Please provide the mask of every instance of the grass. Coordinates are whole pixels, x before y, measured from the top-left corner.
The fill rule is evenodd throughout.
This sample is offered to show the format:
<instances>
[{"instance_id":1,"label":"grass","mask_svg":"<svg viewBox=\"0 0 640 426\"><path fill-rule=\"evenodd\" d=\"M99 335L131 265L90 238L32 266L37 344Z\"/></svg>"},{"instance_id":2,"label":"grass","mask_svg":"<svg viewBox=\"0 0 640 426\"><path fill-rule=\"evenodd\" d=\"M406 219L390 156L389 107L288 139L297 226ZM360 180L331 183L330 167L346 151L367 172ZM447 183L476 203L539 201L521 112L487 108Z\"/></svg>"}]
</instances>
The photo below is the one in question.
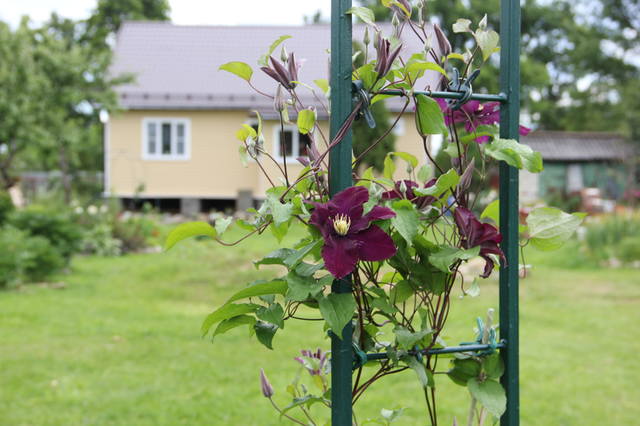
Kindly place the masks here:
<instances>
[{"instance_id":1,"label":"grass","mask_svg":"<svg viewBox=\"0 0 640 426\"><path fill-rule=\"evenodd\" d=\"M256 271L249 261L268 251L268 244L251 240L229 250L206 242L191 241L165 254L132 255L120 258L77 258L70 275L60 277L66 288L31 286L0 293L0 425L278 425L278 418L259 391L258 372L263 366L276 388L276 400L284 404L284 387L297 373L297 364L291 360L301 348L329 347L319 323L287 323L285 331L274 338L275 352L246 337L246 328L237 329L211 342L199 338L199 325L206 314L247 282L275 271ZM521 286L521 401L523 425L636 425L640 418L640 369L636 368L639 350L640 284L636 270L604 270L586 266L572 271L558 267L557 256L571 256L571 251L549 256L532 255L526 260L557 266L535 268ZM413 373L408 372L378 383L357 406L360 419L377 416L380 408L409 407L397 425L425 424L420 390ZM471 339L475 318L497 304L497 283L487 279L478 298L456 300L447 335L450 344ZM438 375L441 423L450 426L454 415L463 424L468 403L467 391Z\"/></svg>"}]
</instances>

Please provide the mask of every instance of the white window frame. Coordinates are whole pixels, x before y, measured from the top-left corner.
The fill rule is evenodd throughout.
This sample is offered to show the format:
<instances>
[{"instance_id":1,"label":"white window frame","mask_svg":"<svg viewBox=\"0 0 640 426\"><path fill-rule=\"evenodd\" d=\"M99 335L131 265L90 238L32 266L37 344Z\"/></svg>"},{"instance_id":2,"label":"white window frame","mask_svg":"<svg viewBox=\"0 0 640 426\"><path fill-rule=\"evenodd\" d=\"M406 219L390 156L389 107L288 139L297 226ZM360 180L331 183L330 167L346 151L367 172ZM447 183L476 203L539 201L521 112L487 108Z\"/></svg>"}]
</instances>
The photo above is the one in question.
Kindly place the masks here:
<instances>
[{"instance_id":1,"label":"white window frame","mask_svg":"<svg viewBox=\"0 0 640 426\"><path fill-rule=\"evenodd\" d=\"M284 125L284 131L291 131L292 135L292 152L291 156L286 157L287 162L294 161L300 156L300 142L299 138L300 134L296 125ZM282 129L280 125L274 125L274 135L273 139L274 143L274 157L278 162L282 162L285 160L281 155L280 151L281 147L281 143L280 138Z\"/></svg>"},{"instance_id":2,"label":"white window frame","mask_svg":"<svg viewBox=\"0 0 640 426\"><path fill-rule=\"evenodd\" d=\"M180 161L188 161L191 157L191 120L187 118L163 117L147 117L142 120L142 144L141 149L143 160ZM162 145L161 124L171 124L171 154L162 154ZM148 125L152 123L156 125L156 153L153 154L148 151ZM184 151L181 155L177 153L177 130L180 123L184 128Z\"/></svg>"}]
</instances>

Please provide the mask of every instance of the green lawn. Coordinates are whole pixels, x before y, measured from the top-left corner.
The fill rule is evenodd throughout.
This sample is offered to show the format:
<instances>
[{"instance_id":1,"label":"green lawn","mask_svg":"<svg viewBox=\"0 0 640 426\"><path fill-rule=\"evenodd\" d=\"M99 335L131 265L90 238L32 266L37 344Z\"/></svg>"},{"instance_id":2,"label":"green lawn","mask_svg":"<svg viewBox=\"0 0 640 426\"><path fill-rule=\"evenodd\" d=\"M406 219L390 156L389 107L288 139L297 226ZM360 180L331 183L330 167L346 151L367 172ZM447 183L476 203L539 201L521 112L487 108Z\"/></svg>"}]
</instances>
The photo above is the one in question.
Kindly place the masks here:
<instances>
[{"instance_id":1,"label":"green lawn","mask_svg":"<svg viewBox=\"0 0 640 426\"><path fill-rule=\"evenodd\" d=\"M258 372L264 366L276 389L276 399L284 402L284 388L298 369L292 359L301 348L329 347L319 323L287 324L285 333L275 337L273 352L246 338L246 329L237 329L211 343L199 337L199 326L206 313L247 282L274 271L256 271L249 261L270 248L251 240L229 250L210 243L191 241L166 254L135 255L119 258L79 258L74 261L72 274L58 278L67 285L61 289L33 285L0 293L0 425L278 425L278 418L259 391ZM640 370L637 359L640 348L640 281L636 270L568 269L538 266L522 284L521 302L522 425L631 425L640 422ZM409 407L399 425L425 424L419 386L411 371L378 383L357 406L360 419L376 416L381 407ZM483 284L480 297L456 300L447 335L450 343L469 340L473 334L474 318L497 304L497 286L494 280ZM446 376L436 377L441 396L441 424L451 425L454 414L462 421L469 401L465 389L453 385Z\"/></svg>"}]
</instances>

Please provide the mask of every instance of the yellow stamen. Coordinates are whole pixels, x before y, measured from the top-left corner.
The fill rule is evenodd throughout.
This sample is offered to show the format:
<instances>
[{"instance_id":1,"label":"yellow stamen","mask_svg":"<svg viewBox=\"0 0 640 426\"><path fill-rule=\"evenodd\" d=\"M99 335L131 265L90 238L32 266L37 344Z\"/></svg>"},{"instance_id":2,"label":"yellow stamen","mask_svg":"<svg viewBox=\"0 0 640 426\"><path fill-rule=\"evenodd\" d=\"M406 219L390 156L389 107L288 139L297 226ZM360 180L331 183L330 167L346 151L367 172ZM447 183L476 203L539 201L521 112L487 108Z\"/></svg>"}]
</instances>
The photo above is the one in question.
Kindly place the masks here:
<instances>
[{"instance_id":1,"label":"yellow stamen","mask_svg":"<svg viewBox=\"0 0 640 426\"><path fill-rule=\"evenodd\" d=\"M337 234L343 236L347 234L349 230L351 222L350 217L345 214L337 214L333 219L333 227Z\"/></svg>"}]
</instances>

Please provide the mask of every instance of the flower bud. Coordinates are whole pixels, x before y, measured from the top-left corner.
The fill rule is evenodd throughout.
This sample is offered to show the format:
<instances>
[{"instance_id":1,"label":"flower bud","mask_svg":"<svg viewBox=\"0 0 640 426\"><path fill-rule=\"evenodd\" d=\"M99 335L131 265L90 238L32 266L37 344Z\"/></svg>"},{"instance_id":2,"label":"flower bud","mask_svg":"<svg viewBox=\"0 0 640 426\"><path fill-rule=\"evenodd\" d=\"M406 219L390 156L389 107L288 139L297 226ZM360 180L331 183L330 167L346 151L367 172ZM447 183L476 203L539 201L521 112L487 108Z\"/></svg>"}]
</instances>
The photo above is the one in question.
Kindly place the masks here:
<instances>
[{"instance_id":1,"label":"flower bud","mask_svg":"<svg viewBox=\"0 0 640 426\"><path fill-rule=\"evenodd\" d=\"M370 42L370 39L368 27L365 27L364 35L363 38L363 42L365 46L368 46Z\"/></svg>"},{"instance_id":2,"label":"flower bud","mask_svg":"<svg viewBox=\"0 0 640 426\"><path fill-rule=\"evenodd\" d=\"M399 189L402 195L406 194L407 190L407 186L404 180L402 181L401 181L398 189Z\"/></svg>"},{"instance_id":3,"label":"flower bud","mask_svg":"<svg viewBox=\"0 0 640 426\"><path fill-rule=\"evenodd\" d=\"M285 63L287 62L288 58L288 54L284 45L283 45L281 49L281 52L280 57L282 62Z\"/></svg>"},{"instance_id":4,"label":"flower bud","mask_svg":"<svg viewBox=\"0 0 640 426\"><path fill-rule=\"evenodd\" d=\"M440 52L442 56L446 56L450 54L452 50L451 45L447 38L438 24L434 24L434 30L439 47L441 52Z\"/></svg>"},{"instance_id":5,"label":"flower bud","mask_svg":"<svg viewBox=\"0 0 640 426\"><path fill-rule=\"evenodd\" d=\"M261 369L260 372L260 376L261 388L263 395L267 398L271 398L274 394L274 390L272 386L268 380L265 374L263 369Z\"/></svg>"},{"instance_id":6,"label":"flower bud","mask_svg":"<svg viewBox=\"0 0 640 426\"><path fill-rule=\"evenodd\" d=\"M286 109L286 101L285 97L282 92L282 85L278 84L274 98L274 108L277 112L281 113L282 112Z\"/></svg>"},{"instance_id":7,"label":"flower bud","mask_svg":"<svg viewBox=\"0 0 640 426\"><path fill-rule=\"evenodd\" d=\"M397 38L399 36L399 32L400 20L398 17L398 13L394 13L393 17L391 22L394 29L394 34Z\"/></svg>"}]
</instances>

